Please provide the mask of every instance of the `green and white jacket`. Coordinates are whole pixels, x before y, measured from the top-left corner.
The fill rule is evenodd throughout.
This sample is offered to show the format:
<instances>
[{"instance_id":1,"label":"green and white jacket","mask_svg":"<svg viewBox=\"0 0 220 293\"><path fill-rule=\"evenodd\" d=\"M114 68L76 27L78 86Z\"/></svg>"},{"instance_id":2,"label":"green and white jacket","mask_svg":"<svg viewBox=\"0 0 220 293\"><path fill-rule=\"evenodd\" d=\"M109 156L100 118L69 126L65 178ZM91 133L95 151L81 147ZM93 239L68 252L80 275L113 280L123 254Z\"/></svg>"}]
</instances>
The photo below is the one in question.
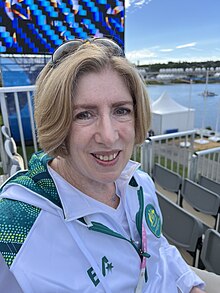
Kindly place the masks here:
<instances>
[{"instance_id":1,"label":"green and white jacket","mask_svg":"<svg viewBox=\"0 0 220 293\"><path fill-rule=\"evenodd\" d=\"M183 260L175 247L169 245L161 233L161 214L155 192L154 184L148 175L140 170L137 163L130 161L116 182L120 198L120 207L125 213L128 222L129 234L123 229L117 211L101 203L92 204L93 200L76 189L59 176L54 181L48 166L48 161L52 159L42 152L33 155L29 165L29 170L17 173L4 184L1 189L0 200L0 250L11 272L13 273L24 293L70 293L74 292L87 293L101 292L124 293L144 292L165 293L189 292L193 286L203 287L204 283L197 277Z\"/></svg>"}]
</instances>

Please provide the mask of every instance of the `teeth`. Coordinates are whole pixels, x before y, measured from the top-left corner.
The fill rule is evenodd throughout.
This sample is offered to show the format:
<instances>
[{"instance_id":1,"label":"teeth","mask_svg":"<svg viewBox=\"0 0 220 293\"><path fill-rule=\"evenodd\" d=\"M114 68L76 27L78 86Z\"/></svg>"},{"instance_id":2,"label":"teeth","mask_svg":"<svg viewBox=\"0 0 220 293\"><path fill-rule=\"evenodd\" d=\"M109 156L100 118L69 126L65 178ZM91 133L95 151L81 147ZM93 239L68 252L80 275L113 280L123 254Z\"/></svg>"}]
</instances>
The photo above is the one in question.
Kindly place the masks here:
<instances>
[{"instance_id":1,"label":"teeth","mask_svg":"<svg viewBox=\"0 0 220 293\"><path fill-rule=\"evenodd\" d=\"M111 154L109 157L109 160L113 160L114 158L113 154L112 156Z\"/></svg>"},{"instance_id":2,"label":"teeth","mask_svg":"<svg viewBox=\"0 0 220 293\"><path fill-rule=\"evenodd\" d=\"M106 161L111 161L116 158L117 154L118 153L115 153L108 156L106 155L95 155L99 160Z\"/></svg>"}]
</instances>

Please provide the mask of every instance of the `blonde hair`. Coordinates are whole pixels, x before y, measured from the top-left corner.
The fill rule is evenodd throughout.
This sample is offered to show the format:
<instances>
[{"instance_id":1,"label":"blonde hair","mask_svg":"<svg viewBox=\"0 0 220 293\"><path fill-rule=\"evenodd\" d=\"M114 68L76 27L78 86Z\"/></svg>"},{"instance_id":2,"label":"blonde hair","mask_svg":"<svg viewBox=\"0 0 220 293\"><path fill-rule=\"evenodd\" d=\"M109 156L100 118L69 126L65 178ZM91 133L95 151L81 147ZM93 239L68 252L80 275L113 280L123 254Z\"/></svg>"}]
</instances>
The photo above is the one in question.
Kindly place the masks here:
<instances>
[{"instance_id":1,"label":"blonde hair","mask_svg":"<svg viewBox=\"0 0 220 293\"><path fill-rule=\"evenodd\" d=\"M66 142L71 126L73 119L73 110L74 98L79 80L82 75L92 72L100 72L107 68L114 70L122 77L134 101L135 113L135 144L141 144L145 140L148 129L150 125L151 115L148 96L145 85L134 66L124 57L110 56L108 52L108 48L98 46L93 43L80 46L78 50L62 59L57 65L50 62L44 67L37 80L34 100L35 106L35 117L40 147L51 156L55 157L59 155L62 156L68 155L68 151L66 147Z\"/></svg>"}]
</instances>

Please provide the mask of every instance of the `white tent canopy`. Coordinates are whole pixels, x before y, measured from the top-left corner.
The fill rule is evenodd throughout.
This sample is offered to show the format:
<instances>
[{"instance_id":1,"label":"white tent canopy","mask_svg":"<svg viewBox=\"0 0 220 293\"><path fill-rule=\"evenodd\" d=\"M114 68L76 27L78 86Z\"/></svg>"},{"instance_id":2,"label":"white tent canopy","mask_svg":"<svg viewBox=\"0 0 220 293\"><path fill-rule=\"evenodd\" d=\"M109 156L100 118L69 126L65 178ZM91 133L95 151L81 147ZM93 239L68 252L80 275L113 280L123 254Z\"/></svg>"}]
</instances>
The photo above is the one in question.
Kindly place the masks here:
<instances>
[{"instance_id":1,"label":"white tent canopy","mask_svg":"<svg viewBox=\"0 0 220 293\"><path fill-rule=\"evenodd\" d=\"M194 128L194 120L195 110L186 107L179 104L168 96L168 95L165 91L158 99L151 104L152 116L152 122L151 129L154 131L155 135L174 132L190 130Z\"/></svg>"}]
</instances>

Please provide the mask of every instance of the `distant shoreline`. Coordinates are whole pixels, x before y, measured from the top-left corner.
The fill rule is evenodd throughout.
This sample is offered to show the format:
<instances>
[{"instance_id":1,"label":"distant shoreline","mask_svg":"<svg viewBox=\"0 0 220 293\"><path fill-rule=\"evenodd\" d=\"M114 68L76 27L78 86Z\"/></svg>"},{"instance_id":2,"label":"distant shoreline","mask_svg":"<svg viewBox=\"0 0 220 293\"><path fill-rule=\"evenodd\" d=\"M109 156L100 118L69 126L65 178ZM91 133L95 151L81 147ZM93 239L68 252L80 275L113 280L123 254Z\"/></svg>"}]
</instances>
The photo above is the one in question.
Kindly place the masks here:
<instances>
[{"instance_id":1,"label":"distant shoreline","mask_svg":"<svg viewBox=\"0 0 220 293\"><path fill-rule=\"evenodd\" d=\"M167 80L162 81L154 80L145 80L146 85L160 85L177 84L188 84L191 82L188 80L180 80L176 79L176 80L167 81ZM194 84L206 84L204 83L206 82L197 80L192 82ZM210 81L209 84L220 84L220 80L215 80L217 81Z\"/></svg>"}]
</instances>

